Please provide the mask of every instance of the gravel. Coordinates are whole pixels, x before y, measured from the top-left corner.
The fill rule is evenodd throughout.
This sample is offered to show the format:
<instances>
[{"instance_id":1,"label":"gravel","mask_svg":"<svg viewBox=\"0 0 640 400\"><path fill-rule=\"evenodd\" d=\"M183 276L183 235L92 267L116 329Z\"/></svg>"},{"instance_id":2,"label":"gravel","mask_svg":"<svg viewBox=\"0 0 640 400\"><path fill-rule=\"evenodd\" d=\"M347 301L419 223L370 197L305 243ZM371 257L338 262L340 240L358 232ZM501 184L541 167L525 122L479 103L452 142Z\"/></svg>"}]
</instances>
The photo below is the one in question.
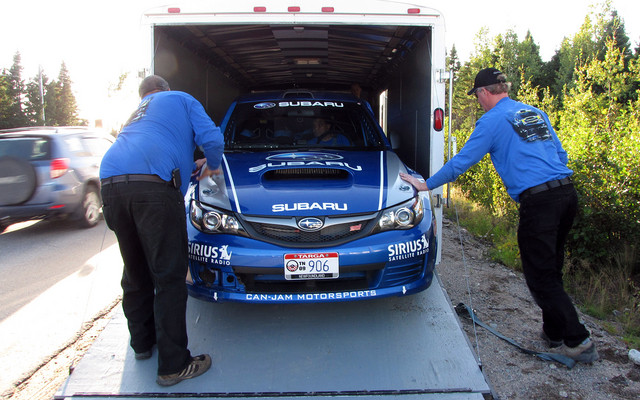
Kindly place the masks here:
<instances>
[{"instance_id":1,"label":"gravel","mask_svg":"<svg viewBox=\"0 0 640 400\"><path fill-rule=\"evenodd\" d=\"M482 369L493 391L494 398L503 400L512 399L571 399L575 400L640 399L640 366L634 364L628 357L629 350L619 337L609 334L603 327L601 322L579 312L581 318L591 332L601 359L591 364L578 364L570 369L559 363L545 361L535 356L526 354L479 326L474 327L469 319L461 318L461 323L482 363ZM451 221L445 219L443 230L443 246L442 261L436 268L453 305L463 303L473 308L479 319L503 335L534 351L548 351L545 344L539 337L542 325L540 310L530 296L522 274L490 260L486 257L487 246Z\"/></svg>"}]
</instances>

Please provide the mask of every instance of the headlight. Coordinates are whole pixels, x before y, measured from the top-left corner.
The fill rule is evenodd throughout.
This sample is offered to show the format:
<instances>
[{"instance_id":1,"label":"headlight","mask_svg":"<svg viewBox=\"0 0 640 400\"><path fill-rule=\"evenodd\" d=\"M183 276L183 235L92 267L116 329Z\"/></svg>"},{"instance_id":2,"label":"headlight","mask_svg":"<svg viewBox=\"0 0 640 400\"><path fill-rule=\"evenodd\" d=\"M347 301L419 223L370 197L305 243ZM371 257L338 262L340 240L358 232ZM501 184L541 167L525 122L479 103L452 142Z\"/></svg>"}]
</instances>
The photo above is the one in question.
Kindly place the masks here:
<instances>
[{"instance_id":1,"label":"headlight","mask_svg":"<svg viewBox=\"0 0 640 400\"><path fill-rule=\"evenodd\" d=\"M199 230L205 233L224 233L244 236L248 236L238 219L230 212L220 210L210 207L204 205L198 201L192 199L190 210L190 218L193 225Z\"/></svg>"},{"instance_id":2,"label":"headlight","mask_svg":"<svg viewBox=\"0 0 640 400\"><path fill-rule=\"evenodd\" d=\"M374 229L373 233L381 232L389 230L404 229L411 229L422 221L424 214L424 209L422 199L419 195L404 203L394 206L382 211L381 215L379 216L377 225Z\"/></svg>"}]
</instances>

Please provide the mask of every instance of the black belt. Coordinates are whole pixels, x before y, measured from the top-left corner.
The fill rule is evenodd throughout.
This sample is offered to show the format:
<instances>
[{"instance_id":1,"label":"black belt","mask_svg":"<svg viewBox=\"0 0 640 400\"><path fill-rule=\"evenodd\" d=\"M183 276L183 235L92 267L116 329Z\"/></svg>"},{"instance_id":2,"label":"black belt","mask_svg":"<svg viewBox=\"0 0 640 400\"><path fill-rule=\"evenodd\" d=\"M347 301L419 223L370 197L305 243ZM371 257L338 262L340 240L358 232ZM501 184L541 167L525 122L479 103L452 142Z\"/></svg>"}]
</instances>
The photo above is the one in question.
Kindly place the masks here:
<instances>
[{"instance_id":1,"label":"black belt","mask_svg":"<svg viewBox=\"0 0 640 400\"><path fill-rule=\"evenodd\" d=\"M118 183L139 182L152 182L156 183L169 184L169 182L162 179L159 176L150 174L127 174L123 175L119 175L101 179L101 185L106 185Z\"/></svg>"},{"instance_id":2,"label":"black belt","mask_svg":"<svg viewBox=\"0 0 640 400\"><path fill-rule=\"evenodd\" d=\"M570 177L566 177L561 179L550 181L544 183L527 189L523 191L520 195L520 200L527 196L535 194L566 185L572 184L572 181Z\"/></svg>"}]
</instances>

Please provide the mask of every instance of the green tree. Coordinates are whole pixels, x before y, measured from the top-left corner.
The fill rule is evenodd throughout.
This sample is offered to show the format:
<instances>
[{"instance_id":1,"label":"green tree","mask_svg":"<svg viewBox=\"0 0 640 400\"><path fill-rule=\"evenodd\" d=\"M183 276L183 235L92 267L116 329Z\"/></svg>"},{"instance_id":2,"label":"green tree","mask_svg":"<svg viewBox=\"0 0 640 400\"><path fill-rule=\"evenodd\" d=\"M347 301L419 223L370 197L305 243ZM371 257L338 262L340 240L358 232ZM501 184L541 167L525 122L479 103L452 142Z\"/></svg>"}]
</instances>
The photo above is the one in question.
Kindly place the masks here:
<instances>
[{"instance_id":1,"label":"green tree","mask_svg":"<svg viewBox=\"0 0 640 400\"><path fill-rule=\"evenodd\" d=\"M540 55L540 47L535 42L530 32L528 31L523 41L519 43L516 55L517 59L516 64L520 69L520 83L530 81L534 87L542 87L543 83L543 66L544 64Z\"/></svg>"},{"instance_id":2,"label":"green tree","mask_svg":"<svg viewBox=\"0 0 640 400\"><path fill-rule=\"evenodd\" d=\"M625 67L633 56L630 49L629 39L625 31L624 24L617 12L611 8L611 2L607 1L594 9L590 14L586 16L584 22L579 31L573 37L564 39L559 49L543 71L544 80L551 89L552 95L556 97L561 105L564 100L564 96L567 91L575 87L576 78L575 74L576 68L581 68L595 58L603 61L607 50L607 42L614 40L614 46L624 54ZM621 101L637 98L637 86L630 86L624 96L620 97ZM593 90L598 90L596 85Z\"/></svg>"},{"instance_id":3,"label":"green tree","mask_svg":"<svg viewBox=\"0 0 640 400\"><path fill-rule=\"evenodd\" d=\"M43 109L44 97L41 93L41 83L43 93L48 84L48 78L43 72L29 81L26 86L26 92L25 113L29 120L31 125L39 126L45 124L43 113Z\"/></svg>"},{"instance_id":4,"label":"green tree","mask_svg":"<svg viewBox=\"0 0 640 400\"><path fill-rule=\"evenodd\" d=\"M59 73L58 80L54 80L44 85L45 121L46 125L53 126L70 126L86 124L86 121L78 119L78 113L76 100L72 90L72 83L68 71L64 62L63 62Z\"/></svg>"},{"instance_id":5,"label":"green tree","mask_svg":"<svg viewBox=\"0 0 640 400\"><path fill-rule=\"evenodd\" d=\"M25 85L22 76L23 68L21 64L21 57L19 51L14 55L13 64L6 75L6 77L8 84L8 95L10 99L10 104L5 117L8 127L19 127L27 125L28 121L24 113L23 106L23 101Z\"/></svg>"},{"instance_id":6,"label":"green tree","mask_svg":"<svg viewBox=\"0 0 640 400\"><path fill-rule=\"evenodd\" d=\"M9 115L9 111L12 103L11 98L9 94L9 90L10 86L8 82L7 77L4 71L0 76L0 129L5 129L11 127L9 119L4 117Z\"/></svg>"},{"instance_id":7,"label":"green tree","mask_svg":"<svg viewBox=\"0 0 640 400\"><path fill-rule=\"evenodd\" d=\"M520 70L518 61L518 57L520 44L516 33L512 30L508 30L505 35L499 35L495 37L492 55L492 63L484 66L485 67L493 67L498 69L505 74L512 83L512 87L513 93L517 93L519 84L519 78Z\"/></svg>"},{"instance_id":8,"label":"green tree","mask_svg":"<svg viewBox=\"0 0 640 400\"><path fill-rule=\"evenodd\" d=\"M612 255L622 253L626 246L636 246L640 241L640 171L636 152L640 145L640 106L637 100L623 103L619 101L632 83L640 82L640 68L635 60L627 72L625 65L625 52L616 46L616 42L610 37L603 60L595 58L589 63L577 69L575 86L567 91L564 108L560 113L560 129L564 134L564 144L569 155L581 204L573 235L570 239L569 244L574 256L596 262L611 261Z\"/></svg>"},{"instance_id":9,"label":"green tree","mask_svg":"<svg viewBox=\"0 0 640 400\"><path fill-rule=\"evenodd\" d=\"M602 11L596 15L597 24L596 25L596 55L599 60L603 60L606 55L608 45L607 42L612 39L615 43L615 47L623 53L625 60L625 65L627 65L632 56L630 45L630 41L625 29L623 21L616 10L611 9L610 0L603 7Z\"/></svg>"},{"instance_id":10,"label":"green tree","mask_svg":"<svg viewBox=\"0 0 640 400\"><path fill-rule=\"evenodd\" d=\"M63 62L59 73L57 89L58 101L59 107L57 108L56 119L56 125L69 125L67 126L77 125L81 122L78 117L77 103L74 95L72 91L72 82L68 71L64 62Z\"/></svg>"}]
</instances>

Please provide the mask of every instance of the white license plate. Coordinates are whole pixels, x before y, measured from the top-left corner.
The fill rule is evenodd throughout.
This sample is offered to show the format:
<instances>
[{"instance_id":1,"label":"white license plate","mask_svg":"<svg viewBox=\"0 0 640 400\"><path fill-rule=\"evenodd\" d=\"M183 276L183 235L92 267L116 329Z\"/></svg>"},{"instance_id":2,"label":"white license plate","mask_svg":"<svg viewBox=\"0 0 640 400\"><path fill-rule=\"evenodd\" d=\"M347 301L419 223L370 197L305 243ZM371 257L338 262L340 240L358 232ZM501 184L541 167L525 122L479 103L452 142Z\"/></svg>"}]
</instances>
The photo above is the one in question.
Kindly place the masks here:
<instances>
[{"instance_id":1,"label":"white license plate","mask_svg":"<svg viewBox=\"0 0 640 400\"><path fill-rule=\"evenodd\" d=\"M284 259L284 275L287 280L301 280L324 279L334 279L339 277L339 259L337 251L327 253L305 253L285 254Z\"/></svg>"}]
</instances>

